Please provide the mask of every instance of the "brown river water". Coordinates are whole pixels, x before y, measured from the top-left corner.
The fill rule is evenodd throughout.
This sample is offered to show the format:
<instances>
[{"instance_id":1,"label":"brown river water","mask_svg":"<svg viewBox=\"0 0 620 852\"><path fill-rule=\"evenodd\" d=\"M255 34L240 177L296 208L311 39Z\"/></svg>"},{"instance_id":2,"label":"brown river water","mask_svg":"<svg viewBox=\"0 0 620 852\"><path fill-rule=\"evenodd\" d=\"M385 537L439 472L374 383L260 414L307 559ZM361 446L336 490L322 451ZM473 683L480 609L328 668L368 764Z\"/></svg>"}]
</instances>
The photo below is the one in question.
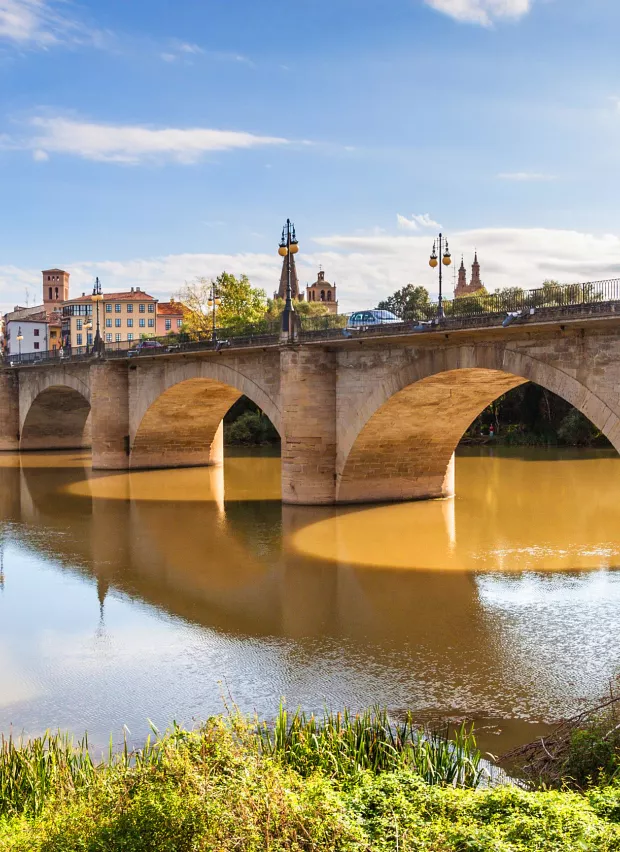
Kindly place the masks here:
<instances>
[{"instance_id":1,"label":"brown river water","mask_svg":"<svg viewBox=\"0 0 620 852\"><path fill-rule=\"evenodd\" d=\"M0 454L0 731L33 734L59 728L88 734L97 746L122 737L124 724L132 741L141 741L151 721L161 729L175 720L188 726L234 701L244 711L272 719L281 701L315 711L382 704L397 714L409 710L422 722L464 718L476 721L483 747L497 753L540 735L550 723L603 694L620 671L620 458L608 452L464 450L457 459L457 499L437 502L332 508L290 508L280 503L279 457L245 450L228 456L224 469L194 469L124 473L92 473L87 453Z\"/></svg>"}]
</instances>

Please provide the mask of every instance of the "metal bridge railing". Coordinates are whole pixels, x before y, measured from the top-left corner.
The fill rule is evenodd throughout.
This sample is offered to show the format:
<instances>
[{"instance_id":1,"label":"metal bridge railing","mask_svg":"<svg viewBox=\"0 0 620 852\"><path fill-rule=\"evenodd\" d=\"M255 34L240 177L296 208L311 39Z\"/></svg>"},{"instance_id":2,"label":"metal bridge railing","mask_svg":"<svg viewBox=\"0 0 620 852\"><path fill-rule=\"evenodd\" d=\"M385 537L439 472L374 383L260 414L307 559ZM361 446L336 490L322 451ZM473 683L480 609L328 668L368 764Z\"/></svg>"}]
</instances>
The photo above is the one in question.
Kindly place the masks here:
<instances>
[{"instance_id":1,"label":"metal bridge railing","mask_svg":"<svg viewBox=\"0 0 620 852\"><path fill-rule=\"evenodd\" d=\"M102 355L105 359L144 357L155 357L160 355L207 350L219 350L232 346L238 347L275 345L280 341L279 321L275 320L240 328L217 328L215 339L211 333L181 333L158 337L152 337L137 341L128 341L108 342L103 344ZM5 355L2 360L4 366L21 366L82 361L90 359L96 356L94 345L11 355Z\"/></svg>"},{"instance_id":2,"label":"metal bridge railing","mask_svg":"<svg viewBox=\"0 0 620 852\"><path fill-rule=\"evenodd\" d=\"M534 313L547 319L555 315L565 316L586 311L593 314L620 314L620 278L600 281L563 285L547 284L535 289L510 288L491 294L483 293L443 301L443 316L438 316L438 304L430 302L410 313L402 322L385 322L380 316L372 323L351 325L347 315L300 316L299 342L308 342L363 335L382 336L403 334L417 331L475 327L499 324L500 319L526 319ZM164 337L148 338L151 346L144 346L144 340L104 343L104 358L140 357L234 347L274 345L280 343L280 319L275 319L239 328L217 328L215 341L211 332L170 334ZM84 360L94 357L93 346L4 356L3 366L22 366Z\"/></svg>"}]
</instances>

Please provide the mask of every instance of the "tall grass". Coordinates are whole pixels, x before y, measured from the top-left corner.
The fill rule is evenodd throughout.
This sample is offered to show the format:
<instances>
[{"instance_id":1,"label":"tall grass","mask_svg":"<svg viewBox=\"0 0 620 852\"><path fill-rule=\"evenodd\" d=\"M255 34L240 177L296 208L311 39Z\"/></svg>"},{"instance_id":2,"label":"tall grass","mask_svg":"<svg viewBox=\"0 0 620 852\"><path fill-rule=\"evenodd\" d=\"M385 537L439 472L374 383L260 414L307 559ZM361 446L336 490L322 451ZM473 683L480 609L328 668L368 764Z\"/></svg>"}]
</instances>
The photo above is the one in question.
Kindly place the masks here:
<instances>
[{"instance_id":1,"label":"tall grass","mask_svg":"<svg viewBox=\"0 0 620 852\"><path fill-rule=\"evenodd\" d=\"M365 771L378 774L404 768L414 771L430 784L468 788L478 787L484 771L473 731L462 726L451 738L416 728L409 717L404 722L392 722L386 711L377 709L354 715L346 710L342 713L326 713L321 720L298 711L290 715L282 706L274 725L260 724L250 725L239 715L232 714L226 719L212 719L197 731L189 732L175 725L162 736L153 728L154 737L149 736L141 749L130 750L125 737L122 749L115 749L111 741L107 756L93 758L87 736L75 742L68 734L47 732L40 737L26 740L0 737L0 817L23 813L37 817L51 797L57 801L85 792L118 770L149 771L184 753L193 764L203 764L206 754L214 755L211 746L216 739L230 735L243 750L272 758L305 777L318 773L340 782L353 782Z\"/></svg>"},{"instance_id":2,"label":"tall grass","mask_svg":"<svg viewBox=\"0 0 620 852\"><path fill-rule=\"evenodd\" d=\"M476 789L484 774L483 758L477 747L473 727L468 729L464 724L452 734L424 730L415 725L409 715L403 722L392 721L385 710L377 708L353 715L347 710L336 714L328 712L320 719L297 710L290 714L282 705L273 728L264 724L258 728L262 750L268 755L293 768L304 777L320 772L334 779L354 780L363 772L382 773L404 768L414 771L430 784Z\"/></svg>"},{"instance_id":3,"label":"tall grass","mask_svg":"<svg viewBox=\"0 0 620 852\"><path fill-rule=\"evenodd\" d=\"M143 768L160 763L164 746L179 738L181 730L176 726L162 738L148 736L143 747L138 750L129 750L125 735L121 749L115 749L111 739L107 756L95 761L90 750L87 735L76 741L66 733L46 731L41 737L29 739L0 736L0 816L19 813L40 814L49 796L53 794L55 798L63 798L73 793L86 791L104 771L120 768Z\"/></svg>"}]
</instances>

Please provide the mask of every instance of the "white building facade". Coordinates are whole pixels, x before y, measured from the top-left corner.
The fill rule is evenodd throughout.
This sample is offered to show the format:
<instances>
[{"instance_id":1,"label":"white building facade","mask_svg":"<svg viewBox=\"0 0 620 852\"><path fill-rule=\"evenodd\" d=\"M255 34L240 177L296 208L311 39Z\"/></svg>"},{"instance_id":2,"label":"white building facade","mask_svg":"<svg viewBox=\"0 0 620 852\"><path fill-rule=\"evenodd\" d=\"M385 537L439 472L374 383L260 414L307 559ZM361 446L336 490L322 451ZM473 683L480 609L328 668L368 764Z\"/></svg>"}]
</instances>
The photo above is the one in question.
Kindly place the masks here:
<instances>
[{"instance_id":1,"label":"white building facade","mask_svg":"<svg viewBox=\"0 0 620 852\"><path fill-rule=\"evenodd\" d=\"M10 320L6 323L5 336L6 353L11 356L28 354L39 352L44 353L48 348L49 324L42 319L38 320L30 319ZM23 339L19 342L18 337L20 333Z\"/></svg>"}]
</instances>

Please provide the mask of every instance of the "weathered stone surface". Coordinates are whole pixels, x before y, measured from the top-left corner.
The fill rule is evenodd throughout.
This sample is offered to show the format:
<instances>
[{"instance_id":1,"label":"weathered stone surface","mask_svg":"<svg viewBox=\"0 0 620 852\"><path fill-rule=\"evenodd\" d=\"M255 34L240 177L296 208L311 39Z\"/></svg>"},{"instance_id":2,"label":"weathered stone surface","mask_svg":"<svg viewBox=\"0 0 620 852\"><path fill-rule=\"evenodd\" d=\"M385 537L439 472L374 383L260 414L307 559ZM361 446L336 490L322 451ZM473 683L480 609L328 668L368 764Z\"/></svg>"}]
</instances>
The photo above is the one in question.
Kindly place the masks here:
<instances>
[{"instance_id":1,"label":"weathered stone surface","mask_svg":"<svg viewBox=\"0 0 620 852\"><path fill-rule=\"evenodd\" d=\"M20 431L19 412L19 383L17 371L0 372L0 451L16 451L19 447L19 435Z\"/></svg>"},{"instance_id":2,"label":"weathered stone surface","mask_svg":"<svg viewBox=\"0 0 620 852\"><path fill-rule=\"evenodd\" d=\"M92 459L93 469L126 469L129 465L129 448L128 376L127 369L123 363L104 362L93 364L91 371L92 437Z\"/></svg>"},{"instance_id":3,"label":"weathered stone surface","mask_svg":"<svg viewBox=\"0 0 620 852\"><path fill-rule=\"evenodd\" d=\"M283 349L281 354L282 458L282 498L285 503L310 504L316 505L333 503L335 499L336 421L336 354L316 348L295 347Z\"/></svg>"}]
</instances>

